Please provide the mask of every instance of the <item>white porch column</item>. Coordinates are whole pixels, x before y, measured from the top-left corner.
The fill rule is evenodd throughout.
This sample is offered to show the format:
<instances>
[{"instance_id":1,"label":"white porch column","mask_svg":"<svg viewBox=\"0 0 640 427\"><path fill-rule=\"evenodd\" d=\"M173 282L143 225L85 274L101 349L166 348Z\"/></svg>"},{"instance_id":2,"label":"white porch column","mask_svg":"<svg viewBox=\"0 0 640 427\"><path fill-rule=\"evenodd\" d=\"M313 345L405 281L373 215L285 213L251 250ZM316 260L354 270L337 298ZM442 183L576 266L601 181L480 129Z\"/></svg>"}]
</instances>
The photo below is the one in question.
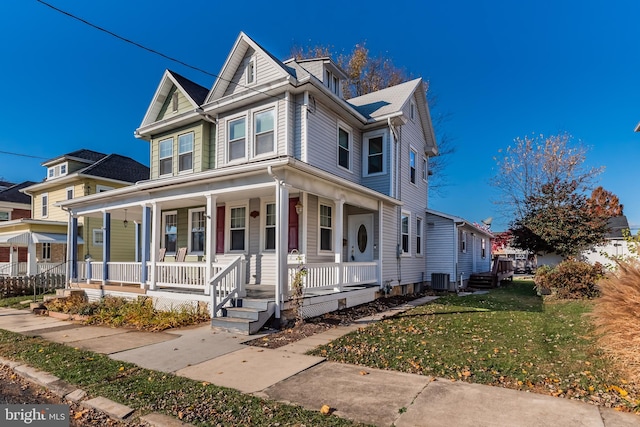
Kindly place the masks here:
<instances>
[{"instance_id":1,"label":"white porch column","mask_svg":"<svg viewBox=\"0 0 640 427\"><path fill-rule=\"evenodd\" d=\"M276 313L275 317L279 320L283 295L288 292L288 235L289 213L289 191L287 186L281 181L276 181L276 240L275 244L276 260L276 289L275 293L276 299Z\"/></svg>"},{"instance_id":2,"label":"white porch column","mask_svg":"<svg viewBox=\"0 0 640 427\"><path fill-rule=\"evenodd\" d=\"M211 290L209 284L209 283L213 277L213 271L212 264L215 260L216 241L215 236L216 212L216 197L210 194L205 196L206 197L205 228L206 232L205 239L205 258L206 262L205 273L205 295L209 295Z\"/></svg>"},{"instance_id":3,"label":"white porch column","mask_svg":"<svg viewBox=\"0 0 640 427\"><path fill-rule=\"evenodd\" d=\"M29 240L27 248L28 252L27 257L27 275L30 276L36 275L38 273L37 268L36 249L36 245L31 239L31 234L30 232Z\"/></svg>"},{"instance_id":4,"label":"white porch column","mask_svg":"<svg viewBox=\"0 0 640 427\"><path fill-rule=\"evenodd\" d=\"M340 291L342 290L342 285L344 281L343 274L343 239L344 217L344 200L340 200L336 201L334 244L335 263L338 265L338 281L337 286Z\"/></svg>"},{"instance_id":5,"label":"white porch column","mask_svg":"<svg viewBox=\"0 0 640 427\"><path fill-rule=\"evenodd\" d=\"M303 207L303 211L299 218L300 223L299 225L301 232L299 232L299 252L304 255L304 261L306 264L307 256L307 236L308 232L307 227L308 222L307 218L308 214L308 194L305 192L300 194L300 201Z\"/></svg>"},{"instance_id":6,"label":"white porch column","mask_svg":"<svg viewBox=\"0 0 640 427\"><path fill-rule=\"evenodd\" d=\"M378 270L378 278L380 287L383 287L383 263L382 265L383 258L384 238L383 240L384 233L384 229L383 225L384 223L383 219L384 205L382 201L378 201L378 241L377 245L378 251L378 264L377 268Z\"/></svg>"},{"instance_id":7,"label":"white porch column","mask_svg":"<svg viewBox=\"0 0 640 427\"><path fill-rule=\"evenodd\" d=\"M11 245L9 248L9 254L10 270L9 272L10 276L16 276L18 275L19 265L18 248L15 246Z\"/></svg>"},{"instance_id":8,"label":"white porch column","mask_svg":"<svg viewBox=\"0 0 640 427\"><path fill-rule=\"evenodd\" d=\"M109 272L108 265L110 261L111 243L111 212L103 211L103 263L102 267L103 269L103 273L102 286L106 285L109 279ZM104 296L101 291L101 297Z\"/></svg>"},{"instance_id":9,"label":"white porch column","mask_svg":"<svg viewBox=\"0 0 640 427\"><path fill-rule=\"evenodd\" d=\"M149 290L156 290L156 263L158 259L158 253L160 249L160 241L162 232L161 227L161 208L158 203L152 203L151 246L151 253L150 282Z\"/></svg>"},{"instance_id":10,"label":"white porch column","mask_svg":"<svg viewBox=\"0 0 640 427\"><path fill-rule=\"evenodd\" d=\"M142 221L140 233L141 245L141 255L140 259L141 265L141 280L140 287L145 288L149 279L147 265L150 259L151 253L151 242L150 244L151 236L151 208L145 204L142 208Z\"/></svg>"}]
</instances>

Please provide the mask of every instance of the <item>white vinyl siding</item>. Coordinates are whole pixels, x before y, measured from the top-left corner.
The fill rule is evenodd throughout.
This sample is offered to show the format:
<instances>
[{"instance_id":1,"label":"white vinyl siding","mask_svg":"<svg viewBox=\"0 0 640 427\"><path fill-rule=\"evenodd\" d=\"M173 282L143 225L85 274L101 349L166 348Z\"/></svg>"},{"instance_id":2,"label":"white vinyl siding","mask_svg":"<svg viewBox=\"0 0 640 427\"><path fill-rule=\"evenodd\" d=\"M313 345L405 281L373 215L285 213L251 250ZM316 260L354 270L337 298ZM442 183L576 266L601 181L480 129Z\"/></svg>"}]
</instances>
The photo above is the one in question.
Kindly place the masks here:
<instances>
[{"instance_id":1,"label":"white vinyl siding","mask_svg":"<svg viewBox=\"0 0 640 427\"><path fill-rule=\"evenodd\" d=\"M276 66L267 58L260 54L258 54L251 48L249 48L242 59L232 58L228 66L236 69L234 74L224 92L222 97L251 90L247 88L247 77L248 65L251 60L255 61L255 82L250 86L261 85L278 78L284 76L285 71L281 68Z\"/></svg>"}]
</instances>

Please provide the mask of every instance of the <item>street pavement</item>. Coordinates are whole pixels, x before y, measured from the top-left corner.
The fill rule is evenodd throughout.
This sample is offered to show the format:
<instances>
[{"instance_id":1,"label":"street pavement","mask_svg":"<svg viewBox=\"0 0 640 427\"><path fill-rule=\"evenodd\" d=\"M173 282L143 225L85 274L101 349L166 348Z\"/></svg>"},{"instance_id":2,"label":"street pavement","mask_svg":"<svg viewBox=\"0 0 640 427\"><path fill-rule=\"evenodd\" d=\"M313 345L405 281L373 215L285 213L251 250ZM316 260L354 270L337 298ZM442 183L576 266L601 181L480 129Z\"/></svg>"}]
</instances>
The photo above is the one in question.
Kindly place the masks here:
<instances>
[{"instance_id":1,"label":"street pavement","mask_svg":"<svg viewBox=\"0 0 640 427\"><path fill-rule=\"evenodd\" d=\"M255 338L214 329L207 325L185 328L160 333L92 326L35 315L25 310L0 309L0 328L104 354L116 360L131 362L143 367L235 389L262 397L299 405L312 410L319 410L324 405L331 407L334 415L378 426L537 426L574 426L615 427L640 426L640 416L567 399L514 390L431 377L329 362L322 358L303 354L309 350L329 342L360 327L427 302L433 298L426 297L383 313L360 320L349 326L338 327L277 349L271 349L248 346L242 343ZM119 413L127 413L114 402L105 406L104 398L87 401L88 405ZM145 418L157 420L151 425L158 426L174 425L168 417L155 414ZM55 379L42 372L43 385L55 383Z\"/></svg>"}]
</instances>

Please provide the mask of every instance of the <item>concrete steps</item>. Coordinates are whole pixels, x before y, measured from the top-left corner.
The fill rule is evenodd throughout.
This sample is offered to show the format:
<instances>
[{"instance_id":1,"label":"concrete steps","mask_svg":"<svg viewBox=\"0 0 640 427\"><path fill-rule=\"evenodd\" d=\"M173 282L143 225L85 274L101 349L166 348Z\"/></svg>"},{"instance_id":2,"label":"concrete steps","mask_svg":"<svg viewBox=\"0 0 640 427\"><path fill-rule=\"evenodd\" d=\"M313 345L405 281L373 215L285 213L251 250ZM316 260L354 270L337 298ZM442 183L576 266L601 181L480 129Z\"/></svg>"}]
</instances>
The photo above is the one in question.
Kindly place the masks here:
<instances>
[{"instance_id":1,"label":"concrete steps","mask_svg":"<svg viewBox=\"0 0 640 427\"><path fill-rule=\"evenodd\" d=\"M211 320L212 327L217 327L226 330L248 335L257 333L267 322L275 312L275 301L268 299L262 299L245 298L236 300L236 306L223 308L223 317L216 317Z\"/></svg>"}]
</instances>

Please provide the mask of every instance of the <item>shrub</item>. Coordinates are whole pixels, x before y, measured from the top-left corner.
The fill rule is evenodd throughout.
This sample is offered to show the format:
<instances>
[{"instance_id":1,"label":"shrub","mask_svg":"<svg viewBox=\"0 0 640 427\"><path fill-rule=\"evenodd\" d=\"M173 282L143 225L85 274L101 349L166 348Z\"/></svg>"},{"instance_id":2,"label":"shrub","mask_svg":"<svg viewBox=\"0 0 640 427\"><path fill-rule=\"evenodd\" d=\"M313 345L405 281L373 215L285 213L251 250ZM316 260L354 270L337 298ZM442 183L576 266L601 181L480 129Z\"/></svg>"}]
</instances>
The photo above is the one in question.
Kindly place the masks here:
<instances>
[{"instance_id":1,"label":"shrub","mask_svg":"<svg viewBox=\"0 0 640 427\"><path fill-rule=\"evenodd\" d=\"M95 311L98 305L97 303L90 303L83 296L71 295L72 296L50 300L44 303L45 307L49 311L71 314L90 315Z\"/></svg>"},{"instance_id":2,"label":"shrub","mask_svg":"<svg viewBox=\"0 0 640 427\"><path fill-rule=\"evenodd\" d=\"M640 263L636 261L620 261L617 270L610 272L600 283L601 297L596 300L594 309L592 313L602 347L619 365L621 370L626 371L631 381L640 382Z\"/></svg>"},{"instance_id":3,"label":"shrub","mask_svg":"<svg viewBox=\"0 0 640 427\"><path fill-rule=\"evenodd\" d=\"M565 260L555 267L542 266L537 269L534 279L537 291L541 294L546 295L551 294L561 299L590 299L599 296L598 282L603 277L604 273L602 265L598 263L591 265L585 262L574 260Z\"/></svg>"}]
</instances>

